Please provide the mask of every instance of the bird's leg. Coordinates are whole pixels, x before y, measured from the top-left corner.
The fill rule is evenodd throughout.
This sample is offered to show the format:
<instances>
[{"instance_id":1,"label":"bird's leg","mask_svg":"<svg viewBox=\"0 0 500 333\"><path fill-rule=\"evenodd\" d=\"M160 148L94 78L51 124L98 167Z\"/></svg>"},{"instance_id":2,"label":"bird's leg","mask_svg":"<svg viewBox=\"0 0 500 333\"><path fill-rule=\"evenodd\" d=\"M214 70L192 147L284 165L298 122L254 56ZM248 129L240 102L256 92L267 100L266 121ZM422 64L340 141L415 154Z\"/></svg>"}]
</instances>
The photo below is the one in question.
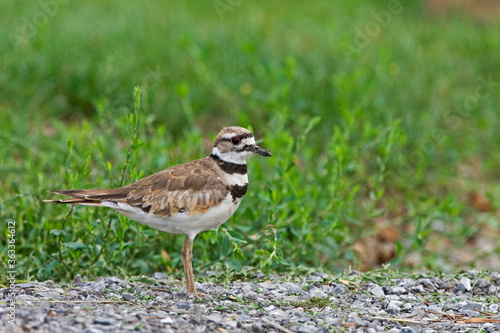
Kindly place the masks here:
<instances>
[{"instance_id":1,"label":"bird's leg","mask_svg":"<svg viewBox=\"0 0 500 333\"><path fill-rule=\"evenodd\" d=\"M192 250L194 239L192 239L187 235L186 235L184 243L182 250L182 257L185 274L187 289L187 293L194 293L196 298L200 298L199 297L196 291L194 281L194 277L192 265Z\"/></svg>"}]
</instances>

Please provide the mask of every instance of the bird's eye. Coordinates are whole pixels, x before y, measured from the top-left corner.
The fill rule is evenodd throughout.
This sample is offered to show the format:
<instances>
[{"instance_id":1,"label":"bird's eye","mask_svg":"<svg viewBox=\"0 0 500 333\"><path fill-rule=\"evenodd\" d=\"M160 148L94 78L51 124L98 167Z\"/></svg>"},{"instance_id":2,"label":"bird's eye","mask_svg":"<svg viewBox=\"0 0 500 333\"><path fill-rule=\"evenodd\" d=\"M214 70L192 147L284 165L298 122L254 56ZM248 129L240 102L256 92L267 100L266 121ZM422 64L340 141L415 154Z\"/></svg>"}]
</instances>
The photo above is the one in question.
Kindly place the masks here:
<instances>
[{"instance_id":1,"label":"bird's eye","mask_svg":"<svg viewBox=\"0 0 500 333\"><path fill-rule=\"evenodd\" d=\"M237 145L241 142L239 138L237 137L233 137L231 138L231 142L233 145Z\"/></svg>"}]
</instances>

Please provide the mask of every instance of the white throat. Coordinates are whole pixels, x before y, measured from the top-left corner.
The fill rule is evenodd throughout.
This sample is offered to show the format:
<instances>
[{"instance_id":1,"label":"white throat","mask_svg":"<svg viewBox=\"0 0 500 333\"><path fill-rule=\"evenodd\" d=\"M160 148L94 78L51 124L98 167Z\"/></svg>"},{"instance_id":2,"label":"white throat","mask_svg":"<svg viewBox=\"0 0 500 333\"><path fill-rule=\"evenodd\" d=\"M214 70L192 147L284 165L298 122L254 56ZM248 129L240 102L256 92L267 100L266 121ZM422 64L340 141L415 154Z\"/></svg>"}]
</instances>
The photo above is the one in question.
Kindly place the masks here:
<instances>
[{"instance_id":1,"label":"white throat","mask_svg":"<svg viewBox=\"0 0 500 333\"><path fill-rule=\"evenodd\" d=\"M254 154L252 153L254 152L246 151L232 151L225 153L220 152L220 151L217 147L213 147L212 152L212 154L220 158L222 161L237 164L246 164L246 159Z\"/></svg>"}]
</instances>

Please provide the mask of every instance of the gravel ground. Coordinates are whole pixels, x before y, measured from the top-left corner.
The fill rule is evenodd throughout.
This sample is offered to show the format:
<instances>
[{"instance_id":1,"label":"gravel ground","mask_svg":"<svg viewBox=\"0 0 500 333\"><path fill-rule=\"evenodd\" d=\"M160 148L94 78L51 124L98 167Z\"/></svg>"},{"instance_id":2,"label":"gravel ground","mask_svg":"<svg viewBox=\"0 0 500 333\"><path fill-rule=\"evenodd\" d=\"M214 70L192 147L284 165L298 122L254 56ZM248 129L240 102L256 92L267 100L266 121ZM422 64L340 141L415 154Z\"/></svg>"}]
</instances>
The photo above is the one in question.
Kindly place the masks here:
<instances>
[{"instance_id":1,"label":"gravel ground","mask_svg":"<svg viewBox=\"0 0 500 333\"><path fill-rule=\"evenodd\" d=\"M8 287L0 290L0 332L84 332L88 333L113 332L295 332L305 333L326 332L375 332L386 331L396 333L426 332L500 332L500 274L496 272L471 272L453 276L432 277L431 273L391 276L392 273L363 274L353 273L333 277L323 273L314 273L304 278L286 281L281 276L267 277L259 273L250 281L224 284L208 283L197 284L198 291L204 294L204 299L199 301L185 292L185 287L177 281L167 281L163 273L155 273L153 278L125 280L110 276L97 281L83 281L79 275L70 285L56 284L52 281L21 283L16 285L15 322L10 321L10 291Z\"/></svg>"}]
</instances>

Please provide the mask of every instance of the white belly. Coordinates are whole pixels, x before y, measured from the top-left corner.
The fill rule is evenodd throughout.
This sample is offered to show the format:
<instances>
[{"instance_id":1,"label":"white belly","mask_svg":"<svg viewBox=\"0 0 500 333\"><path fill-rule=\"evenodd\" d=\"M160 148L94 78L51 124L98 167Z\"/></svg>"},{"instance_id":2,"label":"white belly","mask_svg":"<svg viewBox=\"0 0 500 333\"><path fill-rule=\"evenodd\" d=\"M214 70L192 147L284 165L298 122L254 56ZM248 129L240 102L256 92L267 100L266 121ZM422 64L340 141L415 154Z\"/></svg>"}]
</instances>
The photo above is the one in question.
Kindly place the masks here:
<instances>
[{"instance_id":1,"label":"white belly","mask_svg":"<svg viewBox=\"0 0 500 333\"><path fill-rule=\"evenodd\" d=\"M100 205L111 208L133 220L140 223L162 231L177 234L187 234L192 240L200 232L212 229L224 223L229 219L239 206L241 199L234 200L229 193L220 204L210 208L203 214L193 215L189 216L185 213L180 213L167 217L156 216L150 213L146 213L142 209L128 205L124 203L102 202Z\"/></svg>"}]
</instances>

